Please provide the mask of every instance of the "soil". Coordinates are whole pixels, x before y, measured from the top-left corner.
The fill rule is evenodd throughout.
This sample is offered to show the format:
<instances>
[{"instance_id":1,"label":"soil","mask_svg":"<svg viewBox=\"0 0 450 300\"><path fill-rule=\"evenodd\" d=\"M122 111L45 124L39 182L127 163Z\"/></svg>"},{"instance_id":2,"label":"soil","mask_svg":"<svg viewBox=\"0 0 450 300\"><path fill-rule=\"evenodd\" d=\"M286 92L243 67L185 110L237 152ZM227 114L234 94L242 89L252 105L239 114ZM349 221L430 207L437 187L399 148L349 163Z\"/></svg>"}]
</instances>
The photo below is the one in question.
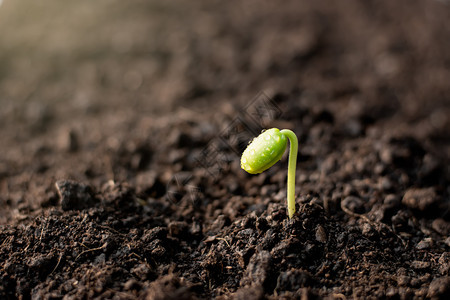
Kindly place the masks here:
<instances>
[{"instance_id":1,"label":"soil","mask_svg":"<svg viewBox=\"0 0 450 300\"><path fill-rule=\"evenodd\" d=\"M373 299L450 299L450 2L442 0L356 1L285 1L281 3L256 1L179 1L163 2L132 0L62 2L55 0L30 2L5 0L0 7L0 299L8 299L276 299ZM287 157L264 173L252 176L240 169L240 155L249 141L264 128L291 128L298 136L300 144L296 182L297 212L291 221L285 213Z\"/></svg>"}]
</instances>

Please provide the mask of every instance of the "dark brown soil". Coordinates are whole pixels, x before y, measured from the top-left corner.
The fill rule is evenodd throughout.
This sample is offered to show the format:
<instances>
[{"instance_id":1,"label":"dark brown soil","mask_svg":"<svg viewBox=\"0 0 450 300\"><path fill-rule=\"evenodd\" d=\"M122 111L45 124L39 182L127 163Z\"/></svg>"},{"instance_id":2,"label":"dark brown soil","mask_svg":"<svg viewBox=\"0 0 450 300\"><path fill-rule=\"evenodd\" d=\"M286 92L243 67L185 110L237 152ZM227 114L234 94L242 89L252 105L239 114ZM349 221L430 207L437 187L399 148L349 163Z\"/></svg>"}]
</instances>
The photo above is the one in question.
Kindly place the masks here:
<instances>
[{"instance_id":1,"label":"dark brown soil","mask_svg":"<svg viewBox=\"0 0 450 300\"><path fill-rule=\"evenodd\" d=\"M375 1L192 1L158 2L139 0L115 1L5 1L0 7L0 299L136 299L311 299L384 298L401 299L450 299L450 5L448 1L423 0ZM300 145L296 185L298 211L292 221L285 216L287 157L265 173L255 176L240 170L239 157L249 140L266 127L290 128L298 134Z\"/></svg>"}]
</instances>

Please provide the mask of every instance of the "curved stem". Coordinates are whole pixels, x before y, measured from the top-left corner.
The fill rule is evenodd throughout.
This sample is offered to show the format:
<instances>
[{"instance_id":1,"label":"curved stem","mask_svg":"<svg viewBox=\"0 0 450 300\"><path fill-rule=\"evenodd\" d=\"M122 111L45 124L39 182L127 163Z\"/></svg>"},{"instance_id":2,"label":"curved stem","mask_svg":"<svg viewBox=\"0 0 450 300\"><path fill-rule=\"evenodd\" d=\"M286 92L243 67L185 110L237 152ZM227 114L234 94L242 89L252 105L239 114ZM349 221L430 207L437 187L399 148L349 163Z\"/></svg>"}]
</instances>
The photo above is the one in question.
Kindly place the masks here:
<instances>
[{"instance_id":1,"label":"curved stem","mask_svg":"<svg viewBox=\"0 0 450 300\"><path fill-rule=\"evenodd\" d=\"M288 138L290 142L290 147L288 167L287 190L287 200L288 212L289 218L292 218L295 212L295 180L297 159L298 147L298 141L297 137L293 131L286 129L279 131Z\"/></svg>"}]
</instances>

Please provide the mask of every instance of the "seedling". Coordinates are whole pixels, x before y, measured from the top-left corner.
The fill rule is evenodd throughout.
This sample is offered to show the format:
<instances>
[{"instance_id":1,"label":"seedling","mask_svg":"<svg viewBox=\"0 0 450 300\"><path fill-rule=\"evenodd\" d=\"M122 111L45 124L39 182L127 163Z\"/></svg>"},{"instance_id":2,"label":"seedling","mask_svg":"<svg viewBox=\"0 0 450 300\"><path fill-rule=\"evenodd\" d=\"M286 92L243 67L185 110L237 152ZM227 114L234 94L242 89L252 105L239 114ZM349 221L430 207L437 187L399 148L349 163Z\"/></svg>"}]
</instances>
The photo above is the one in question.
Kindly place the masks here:
<instances>
[{"instance_id":1,"label":"seedling","mask_svg":"<svg viewBox=\"0 0 450 300\"><path fill-rule=\"evenodd\" d=\"M272 128L263 132L250 143L243 153L241 159L241 168L251 174L258 174L268 169L281 159L287 147L287 141L289 138L290 144L287 184L287 202L289 218L292 218L295 212L295 185L296 165L298 149L298 141L294 132L287 129L280 130L276 128Z\"/></svg>"}]
</instances>

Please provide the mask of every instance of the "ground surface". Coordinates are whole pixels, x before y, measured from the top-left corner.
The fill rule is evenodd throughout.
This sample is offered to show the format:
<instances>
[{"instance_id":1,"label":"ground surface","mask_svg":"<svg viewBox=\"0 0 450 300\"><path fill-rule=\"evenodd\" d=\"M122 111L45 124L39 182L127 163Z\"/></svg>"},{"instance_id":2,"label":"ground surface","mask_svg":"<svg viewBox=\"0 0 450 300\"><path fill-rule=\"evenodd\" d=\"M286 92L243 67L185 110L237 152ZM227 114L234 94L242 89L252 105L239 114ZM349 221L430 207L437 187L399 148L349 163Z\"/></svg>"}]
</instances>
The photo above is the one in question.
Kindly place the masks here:
<instances>
[{"instance_id":1,"label":"ground surface","mask_svg":"<svg viewBox=\"0 0 450 300\"><path fill-rule=\"evenodd\" d=\"M185 2L118 1L5 1L0 9L0 298L44 299L115 298L180 299L203 298L235 299L384 298L404 299L419 298L450 299L450 198L450 5L445 1L283 1L283 5L258 1L191 1L188 7ZM252 137L266 127L290 128L298 134L300 147L296 186L298 212L290 222L285 209L287 158L265 173L253 177L239 168L239 155Z\"/></svg>"}]
</instances>

